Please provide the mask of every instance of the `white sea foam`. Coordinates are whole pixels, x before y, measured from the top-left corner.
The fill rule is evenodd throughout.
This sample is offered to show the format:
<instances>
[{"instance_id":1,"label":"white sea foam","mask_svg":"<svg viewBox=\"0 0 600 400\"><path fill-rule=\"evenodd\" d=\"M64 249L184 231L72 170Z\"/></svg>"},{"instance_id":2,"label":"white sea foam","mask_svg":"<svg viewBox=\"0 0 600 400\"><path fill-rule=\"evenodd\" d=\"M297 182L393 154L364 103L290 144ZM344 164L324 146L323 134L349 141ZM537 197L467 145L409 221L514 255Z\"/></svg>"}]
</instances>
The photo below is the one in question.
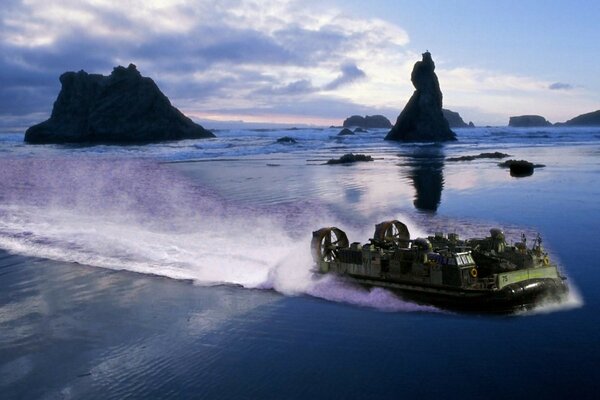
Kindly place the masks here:
<instances>
[{"instance_id":1,"label":"white sea foam","mask_svg":"<svg viewBox=\"0 0 600 400\"><path fill-rule=\"evenodd\" d=\"M190 229L161 231L130 220L120 221L117 214L86 215L73 210L12 207L2 209L2 213L11 213L11 218L0 221L0 247L19 254L113 269L191 280L200 285L235 284L248 288L273 289L288 295L307 294L330 300L387 310L424 311L432 308L411 305L380 289L368 291L337 280L316 278L311 270L313 264L309 250L310 234L294 237L268 217L248 216L243 219L236 217L224 217L218 220L207 216L199 220L190 220Z\"/></svg>"},{"instance_id":2,"label":"white sea foam","mask_svg":"<svg viewBox=\"0 0 600 400\"><path fill-rule=\"evenodd\" d=\"M533 307L529 309L517 312L516 314L526 316L531 315L546 314L561 311L566 311L582 307L584 304L584 300L576 286L571 282L569 285L569 293L559 301L553 298L549 298L538 303Z\"/></svg>"},{"instance_id":3,"label":"white sea foam","mask_svg":"<svg viewBox=\"0 0 600 400\"><path fill-rule=\"evenodd\" d=\"M209 192L198 190L167 167L145 162L91 162L82 160L51 162L28 161L14 164L13 189L2 193L9 200L0 204L0 248L19 254L113 269L194 281L197 285L234 284L249 288L273 289L288 295L307 294L331 300L388 310L422 311L431 309L408 304L380 289L365 291L335 280L315 278L312 271L313 263L309 247L312 228L340 223L329 216L320 215L318 211L301 215L302 225L296 225L287 210L250 208L228 203ZM366 240L370 233L350 228L347 235L357 240Z\"/></svg>"}]
</instances>

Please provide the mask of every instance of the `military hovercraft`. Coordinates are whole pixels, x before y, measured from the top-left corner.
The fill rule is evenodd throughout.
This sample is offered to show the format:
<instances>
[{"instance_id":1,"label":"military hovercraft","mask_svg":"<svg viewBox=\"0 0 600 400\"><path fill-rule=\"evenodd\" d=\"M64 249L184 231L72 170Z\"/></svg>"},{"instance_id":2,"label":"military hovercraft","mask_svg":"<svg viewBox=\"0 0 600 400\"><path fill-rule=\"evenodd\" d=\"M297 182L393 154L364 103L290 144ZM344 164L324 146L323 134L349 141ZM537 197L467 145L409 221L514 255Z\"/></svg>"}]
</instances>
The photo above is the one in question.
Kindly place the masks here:
<instances>
[{"instance_id":1,"label":"military hovercraft","mask_svg":"<svg viewBox=\"0 0 600 400\"><path fill-rule=\"evenodd\" d=\"M482 312L510 312L532 306L546 300L559 301L568 293L568 287L556 264L551 262L538 234L531 248L527 247L525 238L513 245L507 244L503 232L498 229L491 229L491 237L462 240L454 232L447 235L440 233L424 238L411 239L408 228L401 221L391 220L376 225L374 236L367 244L349 243L346 233L336 227L323 228L313 232L311 247L317 273L331 273L343 276L364 286L387 288L399 293L403 298L448 309Z\"/></svg>"}]
</instances>

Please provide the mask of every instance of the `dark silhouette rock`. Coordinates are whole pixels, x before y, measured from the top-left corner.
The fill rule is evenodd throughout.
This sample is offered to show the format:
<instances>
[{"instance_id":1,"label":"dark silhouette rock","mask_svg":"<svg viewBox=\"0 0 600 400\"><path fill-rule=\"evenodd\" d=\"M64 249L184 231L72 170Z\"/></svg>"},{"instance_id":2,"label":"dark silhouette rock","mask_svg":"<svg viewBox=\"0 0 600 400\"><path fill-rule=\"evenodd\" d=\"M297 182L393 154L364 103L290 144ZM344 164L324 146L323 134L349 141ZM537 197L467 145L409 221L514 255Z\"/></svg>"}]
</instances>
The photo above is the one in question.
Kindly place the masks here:
<instances>
[{"instance_id":1,"label":"dark silhouette rock","mask_svg":"<svg viewBox=\"0 0 600 400\"><path fill-rule=\"evenodd\" d=\"M411 76L411 80L416 90L398 117L396 123L384 139L389 140L424 142L428 141L443 141L456 140L456 135L451 130L447 121L444 117L442 110L442 93L440 89L438 79L434 71L435 65L428 51L422 54L422 60L415 63Z\"/></svg>"},{"instance_id":2,"label":"dark silhouette rock","mask_svg":"<svg viewBox=\"0 0 600 400\"><path fill-rule=\"evenodd\" d=\"M473 127L473 125L471 121L470 125L464 122L464 121L458 112L456 112L446 109L442 109L442 114L443 112L444 117L448 122L450 128L464 128Z\"/></svg>"},{"instance_id":3,"label":"dark silhouette rock","mask_svg":"<svg viewBox=\"0 0 600 400\"><path fill-rule=\"evenodd\" d=\"M347 128L343 128L338 134L338 136L354 135L354 132L351 130Z\"/></svg>"},{"instance_id":4,"label":"dark silhouette rock","mask_svg":"<svg viewBox=\"0 0 600 400\"><path fill-rule=\"evenodd\" d=\"M563 123L555 124L561 126L561 125L570 126L600 126L600 110L580 115Z\"/></svg>"},{"instance_id":5,"label":"dark silhouette rock","mask_svg":"<svg viewBox=\"0 0 600 400\"><path fill-rule=\"evenodd\" d=\"M546 166L542 164L534 164L528 161L524 160L508 160L498 164L501 167L510 169L510 175L514 177L523 177L530 176L534 173L534 169Z\"/></svg>"},{"instance_id":6,"label":"dark silhouette rock","mask_svg":"<svg viewBox=\"0 0 600 400\"><path fill-rule=\"evenodd\" d=\"M295 144L297 143L296 139L293 138L288 136L283 136L285 137L278 138L276 141L276 143L285 144Z\"/></svg>"},{"instance_id":7,"label":"dark silhouette rock","mask_svg":"<svg viewBox=\"0 0 600 400\"><path fill-rule=\"evenodd\" d=\"M358 127L359 128L355 128L353 132L356 133L363 133L368 132L368 131L362 128Z\"/></svg>"},{"instance_id":8,"label":"dark silhouette rock","mask_svg":"<svg viewBox=\"0 0 600 400\"><path fill-rule=\"evenodd\" d=\"M60 78L62 88L54 105L50 119L29 128L25 135L25 142L37 144L48 143L143 143L170 140L215 137L212 133L182 114L159 89L152 79L142 76L132 63L127 67L117 66L108 77L98 74L89 74L84 71L63 73Z\"/></svg>"},{"instance_id":9,"label":"dark silhouette rock","mask_svg":"<svg viewBox=\"0 0 600 400\"><path fill-rule=\"evenodd\" d=\"M552 126L552 124L543 117L538 115L524 115L520 116L513 116L509 118L509 127L541 127Z\"/></svg>"},{"instance_id":10,"label":"dark silhouette rock","mask_svg":"<svg viewBox=\"0 0 600 400\"><path fill-rule=\"evenodd\" d=\"M471 121L469 121L468 126L468 127L473 128L475 127L474 123Z\"/></svg>"},{"instance_id":11,"label":"dark silhouette rock","mask_svg":"<svg viewBox=\"0 0 600 400\"><path fill-rule=\"evenodd\" d=\"M446 159L446 161L471 161L477 159L500 159L511 156L509 154L498 152L494 152L492 153L481 153L478 155L471 156L471 155L466 156L452 157Z\"/></svg>"},{"instance_id":12,"label":"dark silhouette rock","mask_svg":"<svg viewBox=\"0 0 600 400\"><path fill-rule=\"evenodd\" d=\"M385 116L379 115L368 116L363 117L358 115L354 115L343 121L343 127L357 127L369 129L385 128L388 129L392 127L391 123Z\"/></svg>"},{"instance_id":13,"label":"dark silhouette rock","mask_svg":"<svg viewBox=\"0 0 600 400\"><path fill-rule=\"evenodd\" d=\"M348 153L337 159L330 159L325 163L330 165L337 164L345 164L357 162L362 162L375 161L372 157L367 155L359 154Z\"/></svg>"}]
</instances>

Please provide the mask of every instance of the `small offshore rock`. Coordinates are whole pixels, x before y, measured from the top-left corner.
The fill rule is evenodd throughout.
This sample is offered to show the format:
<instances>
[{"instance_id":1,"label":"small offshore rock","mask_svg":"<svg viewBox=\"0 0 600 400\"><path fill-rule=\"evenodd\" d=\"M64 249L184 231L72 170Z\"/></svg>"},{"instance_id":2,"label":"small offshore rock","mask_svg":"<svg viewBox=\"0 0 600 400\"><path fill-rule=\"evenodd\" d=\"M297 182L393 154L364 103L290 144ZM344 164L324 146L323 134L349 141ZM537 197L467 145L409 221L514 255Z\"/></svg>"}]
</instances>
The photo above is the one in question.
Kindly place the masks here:
<instances>
[{"instance_id":1,"label":"small offshore rock","mask_svg":"<svg viewBox=\"0 0 600 400\"><path fill-rule=\"evenodd\" d=\"M498 152L495 152L491 153L481 153L478 155L470 155L455 157L451 157L446 159L446 161L471 161L477 159L500 159L511 156L509 154Z\"/></svg>"},{"instance_id":2,"label":"small offshore rock","mask_svg":"<svg viewBox=\"0 0 600 400\"><path fill-rule=\"evenodd\" d=\"M283 136L285 137L278 138L276 141L276 143L287 144L296 144L297 142L297 140L293 138L288 136Z\"/></svg>"},{"instance_id":3,"label":"small offshore rock","mask_svg":"<svg viewBox=\"0 0 600 400\"><path fill-rule=\"evenodd\" d=\"M347 128L343 128L338 134L338 136L354 135L354 132L351 130Z\"/></svg>"},{"instance_id":4,"label":"small offshore rock","mask_svg":"<svg viewBox=\"0 0 600 400\"><path fill-rule=\"evenodd\" d=\"M368 131L362 128L359 127L353 130L355 131L352 132L357 133L364 133L368 132Z\"/></svg>"},{"instance_id":5,"label":"small offshore rock","mask_svg":"<svg viewBox=\"0 0 600 400\"><path fill-rule=\"evenodd\" d=\"M513 160L511 159L498 164L501 167L510 169L510 175L514 177L522 177L531 176L534 172L534 168L546 167L542 164L534 164L528 161L524 160Z\"/></svg>"},{"instance_id":6,"label":"small offshore rock","mask_svg":"<svg viewBox=\"0 0 600 400\"><path fill-rule=\"evenodd\" d=\"M332 159L328 160L326 164L330 165L337 164L345 164L357 162L362 162L375 161L371 156L362 154L358 154L348 153L337 159Z\"/></svg>"}]
</instances>

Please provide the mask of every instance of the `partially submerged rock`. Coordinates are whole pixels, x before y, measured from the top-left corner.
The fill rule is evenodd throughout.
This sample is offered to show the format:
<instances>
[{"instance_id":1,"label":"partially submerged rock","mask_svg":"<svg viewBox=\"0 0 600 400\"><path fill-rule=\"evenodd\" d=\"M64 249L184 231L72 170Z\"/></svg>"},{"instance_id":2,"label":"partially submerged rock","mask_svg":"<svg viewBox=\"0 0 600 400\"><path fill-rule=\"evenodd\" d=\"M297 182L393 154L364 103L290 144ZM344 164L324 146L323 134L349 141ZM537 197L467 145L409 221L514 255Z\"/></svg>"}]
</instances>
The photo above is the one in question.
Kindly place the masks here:
<instances>
[{"instance_id":1,"label":"partially submerged rock","mask_svg":"<svg viewBox=\"0 0 600 400\"><path fill-rule=\"evenodd\" d=\"M325 163L329 165L338 164L345 164L357 162L362 162L375 161L371 156L362 154L358 154L348 153L337 159L330 159Z\"/></svg>"},{"instance_id":2,"label":"partially submerged rock","mask_svg":"<svg viewBox=\"0 0 600 400\"><path fill-rule=\"evenodd\" d=\"M54 105L50 119L29 128L25 135L25 142L37 144L52 143L144 143L169 140L192 139L214 137L212 133L194 122L172 106L168 98L162 93L153 80L140 74L135 65L131 64L126 68L121 66L116 67L109 76L88 73L84 71L63 73L60 78L62 88Z\"/></svg>"},{"instance_id":3,"label":"partially submerged rock","mask_svg":"<svg viewBox=\"0 0 600 400\"><path fill-rule=\"evenodd\" d=\"M552 124L542 116L536 115L523 115L519 116L513 116L509 118L509 127L543 127L552 126Z\"/></svg>"},{"instance_id":4,"label":"partially submerged rock","mask_svg":"<svg viewBox=\"0 0 600 400\"><path fill-rule=\"evenodd\" d=\"M438 79L434 71L435 65L428 51L422 54L422 60L415 63L411 76L411 80L416 89L409 101L400 114L394 126L386 136L386 140L429 142L456 140L456 135L451 130L447 121L444 117L442 110L442 93L440 89Z\"/></svg>"},{"instance_id":5,"label":"partially submerged rock","mask_svg":"<svg viewBox=\"0 0 600 400\"><path fill-rule=\"evenodd\" d=\"M500 159L511 156L509 154L498 152L495 152L491 153L481 153L478 155L470 155L455 157L451 157L446 159L446 161L471 161L477 159Z\"/></svg>"},{"instance_id":6,"label":"partially submerged rock","mask_svg":"<svg viewBox=\"0 0 600 400\"><path fill-rule=\"evenodd\" d=\"M293 138L288 136L283 136L285 137L278 138L276 141L276 143L285 144L296 144L297 142L297 140Z\"/></svg>"},{"instance_id":7,"label":"partially submerged rock","mask_svg":"<svg viewBox=\"0 0 600 400\"><path fill-rule=\"evenodd\" d=\"M534 169L544 167L546 166L542 164L534 164L528 161L524 160L513 160L511 159L498 164L501 167L510 169L510 175L516 177L524 177L532 175L534 173Z\"/></svg>"},{"instance_id":8,"label":"partially submerged rock","mask_svg":"<svg viewBox=\"0 0 600 400\"><path fill-rule=\"evenodd\" d=\"M363 133L368 132L368 131L362 128L358 127L359 128L355 128L353 132L356 133Z\"/></svg>"},{"instance_id":9,"label":"partially submerged rock","mask_svg":"<svg viewBox=\"0 0 600 400\"><path fill-rule=\"evenodd\" d=\"M351 130L347 128L343 128L338 134L338 136L353 135L354 135L354 132Z\"/></svg>"},{"instance_id":10,"label":"partially submerged rock","mask_svg":"<svg viewBox=\"0 0 600 400\"><path fill-rule=\"evenodd\" d=\"M375 115L371 116L367 115L364 117L358 115L354 115L343 121L343 127L357 127L369 129L385 128L388 129L392 127L391 123L385 116L381 115Z\"/></svg>"}]
</instances>

